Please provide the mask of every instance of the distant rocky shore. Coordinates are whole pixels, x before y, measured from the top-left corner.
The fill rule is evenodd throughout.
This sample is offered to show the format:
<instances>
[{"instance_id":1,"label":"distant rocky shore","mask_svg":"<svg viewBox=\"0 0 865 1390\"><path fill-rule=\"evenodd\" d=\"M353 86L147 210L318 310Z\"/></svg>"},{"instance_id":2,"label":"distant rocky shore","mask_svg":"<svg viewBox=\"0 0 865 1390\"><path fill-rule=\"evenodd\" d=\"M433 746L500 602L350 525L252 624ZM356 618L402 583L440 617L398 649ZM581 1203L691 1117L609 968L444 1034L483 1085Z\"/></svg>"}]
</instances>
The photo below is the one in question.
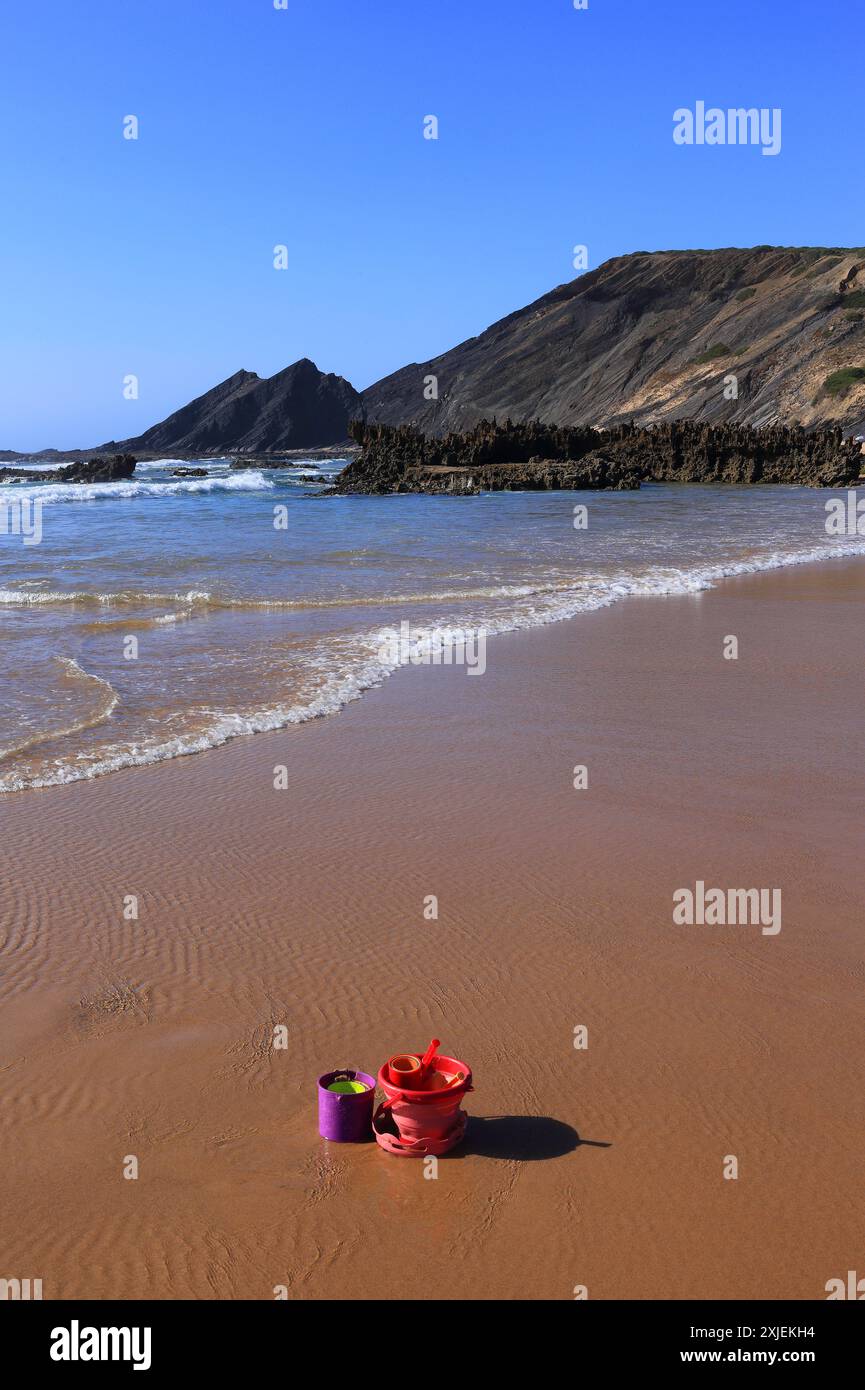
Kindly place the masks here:
<instances>
[{"instance_id":1,"label":"distant rocky shore","mask_svg":"<svg viewBox=\"0 0 865 1390\"><path fill-rule=\"evenodd\" d=\"M132 477L136 467L137 458L128 454L118 454L111 457L99 457L73 463L50 472L40 470L0 467L0 482L27 481L41 484L110 482L121 481Z\"/></svg>"},{"instance_id":2,"label":"distant rocky shore","mask_svg":"<svg viewBox=\"0 0 865 1390\"><path fill-rule=\"evenodd\" d=\"M317 496L357 494L379 495L405 493L473 495L488 491L629 490L650 482L805 485L815 487L853 487L865 473L865 459L859 439L846 438L840 428L809 432L799 427L775 426L761 429L731 424L715 426L693 421L678 421L641 427L628 424L601 431L589 426L552 426L539 421L501 424L484 420L469 432L441 437L425 435L412 426L391 426L358 421L349 426L358 451L331 486ZM21 481L42 484L116 482L133 477L137 460L132 454L96 457L49 471L0 466L0 484ZM286 468L289 459L257 456L232 460L231 468ZM207 477L209 470L198 467L176 467L174 477ZM300 481L324 484L327 476L316 470L301 474Z\"/></svg>"},{"instance_id":3,"label":"distant rocky shore","mask_svg":"<svg viewBox=\"0 0 865 1390\"><path fill-rule=\"evenodd\" d=\"M463 495L495 490L634 489L646 482L777 484L837 487L857 483L864 462L860 442L845 437L839 428L807 433L803 428L778 426L762 429L730 424L714 426L692 421L678 421L643 427L628 424L601 431L588 426L555 427L538 421L517 424L483 421L465 434L452 433L441 438L423 434L411 426L394 427L355 421L350 433L362 451L336 479L335 494L374 494L411 493Z\"/></svg>"}]
</instances>

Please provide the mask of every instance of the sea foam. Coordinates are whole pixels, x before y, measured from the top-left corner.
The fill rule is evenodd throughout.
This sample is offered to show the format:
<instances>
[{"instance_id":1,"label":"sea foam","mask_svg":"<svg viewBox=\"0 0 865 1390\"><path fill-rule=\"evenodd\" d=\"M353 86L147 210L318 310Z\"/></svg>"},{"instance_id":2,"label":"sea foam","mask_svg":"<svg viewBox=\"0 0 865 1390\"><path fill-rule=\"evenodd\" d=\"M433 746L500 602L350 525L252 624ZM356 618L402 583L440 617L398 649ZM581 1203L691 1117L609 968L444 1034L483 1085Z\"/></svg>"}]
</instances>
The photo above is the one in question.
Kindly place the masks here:
<instances>
[{"instance_id":1,"label":"sea foam","mask_svg":"<svg viewBox=\"0 0 865 1390\"><path fill-rule=\"evenodd\" d=\"M317 695L291 703L276 703L245 713L214 711L207 726L189 734L144 745L140 742L108 748L90 762L73 755L30 777L12 771L0 777L0 794L96 778L107 773L152 764L214 748L240 737L274 730L336 713L399 670L400 660L396 652L389 658L382 655L381 630L354 633L347 669L345 650L330 653L312 648L309 663L324 675ZM790 566L865 554L865 539L827 542L802 550L779 549L740 559L688 568L656 567L643 573L628 572L582 577L579 583L487 586L473 597L510 598L512 606L503 612L479 607L472 615L447 613L423 622L424 629L461 627L482 630L489 636L546 625L612 605L628 597L686 595L709 590L725 579ZM446 601L445 593L423 594L423 602ZM449 591L447 597L466 600L466 591Z\"/></svg>"}]
</instances>

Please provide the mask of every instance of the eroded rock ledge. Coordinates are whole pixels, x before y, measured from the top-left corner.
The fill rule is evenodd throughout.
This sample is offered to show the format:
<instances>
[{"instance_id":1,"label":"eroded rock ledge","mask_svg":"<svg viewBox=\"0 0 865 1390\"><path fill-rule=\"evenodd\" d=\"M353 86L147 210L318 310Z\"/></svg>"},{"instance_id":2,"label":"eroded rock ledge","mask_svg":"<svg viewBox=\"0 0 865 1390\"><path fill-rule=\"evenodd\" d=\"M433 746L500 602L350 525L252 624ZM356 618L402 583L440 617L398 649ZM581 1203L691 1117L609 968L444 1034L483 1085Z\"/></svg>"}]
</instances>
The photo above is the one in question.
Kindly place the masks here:
<instances>
[{"instance_id":1,"label":"eroded rock ledge","mask_svg":"<svg viewBox=\"0 0 865 1390\"><path fill-rule=\"evenodd\" d=\"M470 431L441 438L422 434L411 426L394 427L354 421L349 430L362 452L337 477L335 493L386 494L398 493L473 494L489 490L634 489L646 482L777 484L835 487L856 483L863 460L860 443L844 437L840 428L809 433L798 427L755 428L728 424L715 427L687 420L642 427L624 425L601 431L587 426L554 427L538 421L518 424L483 421Z\"/></svg>"}]
</instances>

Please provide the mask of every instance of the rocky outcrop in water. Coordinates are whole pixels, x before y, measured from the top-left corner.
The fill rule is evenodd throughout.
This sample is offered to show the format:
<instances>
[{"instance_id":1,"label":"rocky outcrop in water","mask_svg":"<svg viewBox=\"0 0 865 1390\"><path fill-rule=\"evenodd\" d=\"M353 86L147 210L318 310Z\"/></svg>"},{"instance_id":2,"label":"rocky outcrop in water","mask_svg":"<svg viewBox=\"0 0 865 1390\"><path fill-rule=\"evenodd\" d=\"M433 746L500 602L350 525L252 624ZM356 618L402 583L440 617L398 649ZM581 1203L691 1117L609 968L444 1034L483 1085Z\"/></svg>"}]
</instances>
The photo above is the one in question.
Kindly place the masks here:
<instances>
[{"instance_id":1,"label":"rocky outcrop in water","mask_svg":"<svg viewBox=\"0 0 865 1390\"><path fill-rule=\"evenodd\" d=\"M339 475L335 489L340 492L386 493L391 492L470 493L488 490L546 490L552 488L591 488L618 489L640 486L631 459L606 453L588 457L603 441L596 431L583 427L557 428L536 422L500 425L486 421L465 434L449 434L441 439L423 434L409 426L394 428L353 421L350 434L362 451Z\"/></svg>"},{"instance_id":2,"label":"rocky outcrop in water","mask_svg":"<svg viewBox=\"0 0 865 1390\"><path fill-rule=\"evenodd\" d=\"M0 468L0 482L22 480L42 484L67 483L89 483L121 481L133 477L137 461L133 455L118 454L110 458L93 458L86 462L77 462L50 472L10 468Z\"/></svg>"},{"instance_id":3,"label":"rocky outcrop in water","mask_svg":"<svg viewBox=\"0 0 865 1390\"><path fill-rule=\"evenodd\" d=\"M644 482L779 484L835 487L856 483L862 462L861 446L837 429L808 433L800 428L777 427L761 430L739 425L712 426L694 421L677 421L643 428L629 424L601 431L585 426L551 426L539 421L524 423L483 421L471 431L439 437L426 435L410 426L393 427L354 422L350 432L362 451L337 477L335 493L387 494L413 492L436 494L467 494L498 490L602 489L613 490L637 488Z\"/></svg>"},{"instance_id":4,"label":"rocky outcrop in water","mask_svg":"<svg viewBox=\"0 0 865 1390\"><path fill-rule=\"evenodd\" d=\"M693 483L774 484L837 487L857 482L863 461L860 444L844 436L840 428L807 432L800 427L777 426L760 430L741 425L712 426L695 421L677 421L641 428L626 425L604 433L616 455L629 459L645 481Z\"/></svg>"}]
</instances>

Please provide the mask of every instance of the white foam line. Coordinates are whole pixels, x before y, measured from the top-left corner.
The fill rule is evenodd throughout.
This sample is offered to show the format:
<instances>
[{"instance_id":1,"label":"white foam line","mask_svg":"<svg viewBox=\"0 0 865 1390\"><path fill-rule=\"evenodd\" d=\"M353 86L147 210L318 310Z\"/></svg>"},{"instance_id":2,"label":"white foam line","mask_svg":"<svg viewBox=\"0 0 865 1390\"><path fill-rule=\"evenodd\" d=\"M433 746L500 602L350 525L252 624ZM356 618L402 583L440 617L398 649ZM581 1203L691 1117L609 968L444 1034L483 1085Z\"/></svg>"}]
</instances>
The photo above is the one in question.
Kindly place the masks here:
<instances>
[{"instance_id":1,"label":"white foam line","mask_svg":"<svg viewBox=\"0 0 865 1390\"><path fill-rule=\"evenodd\" d=\"M80 762L30 780L12 774L0 779L0 794L87 780L122 769L153 764L220 746L236 738L273 730L333 714L399 669L399 658L385 662L380 655L381 631L359 634L355 640L368 654L354 673L332 680L318 696L304 704L274 707L248 716L219 713L211 728L193 736L179 737L146 749L135 746L119 750L98 761L84 766ZM699 568L693 571L668 570L644 576L623 574L613 579L598 576L596 588L574 590L552 599L546 608L537 607L484 621L470 622L466 618L425 621L421 627L483 629L489 636L538 627L609 606L627 597L684 595L706 591L727 578L829 559L843 559L865 554L865 540L820 545L801 552L775 551L766 555ZM423 651L423 643L414 648Z\"/></svg>"},{"instance_id":2,"label":"white foam line","mask_svg":"<svg viewBox=\"0 0 865 1390\"><path fill-rule=\"evenodd\" d=\"M190 590L185 593L170 594L141 592L117 593L93 593L86 591L16 590L0 589L0 604L22 607L57 604L83 604L108 607L119 605L150 603L206 604L211 601L211 594L207 591Z\"/></svg>"},{"instance_id":3,"label":"white foam line","mask_svg":"<svg viewBox=\"0 0 865 1390\"><path fill-rule=\"evenodd\" d=\"M122 500L204 494L223 491L237 492L271 490L277 485L258 471L248 471L225 476L202 479L182 479L169 482L150 482L138 480L98 483L72 483L3 485L11 489L8 494L14 498L40 502L44 505L80 502L90 502L107 499Z\"/></svg>"}]
</instances>

